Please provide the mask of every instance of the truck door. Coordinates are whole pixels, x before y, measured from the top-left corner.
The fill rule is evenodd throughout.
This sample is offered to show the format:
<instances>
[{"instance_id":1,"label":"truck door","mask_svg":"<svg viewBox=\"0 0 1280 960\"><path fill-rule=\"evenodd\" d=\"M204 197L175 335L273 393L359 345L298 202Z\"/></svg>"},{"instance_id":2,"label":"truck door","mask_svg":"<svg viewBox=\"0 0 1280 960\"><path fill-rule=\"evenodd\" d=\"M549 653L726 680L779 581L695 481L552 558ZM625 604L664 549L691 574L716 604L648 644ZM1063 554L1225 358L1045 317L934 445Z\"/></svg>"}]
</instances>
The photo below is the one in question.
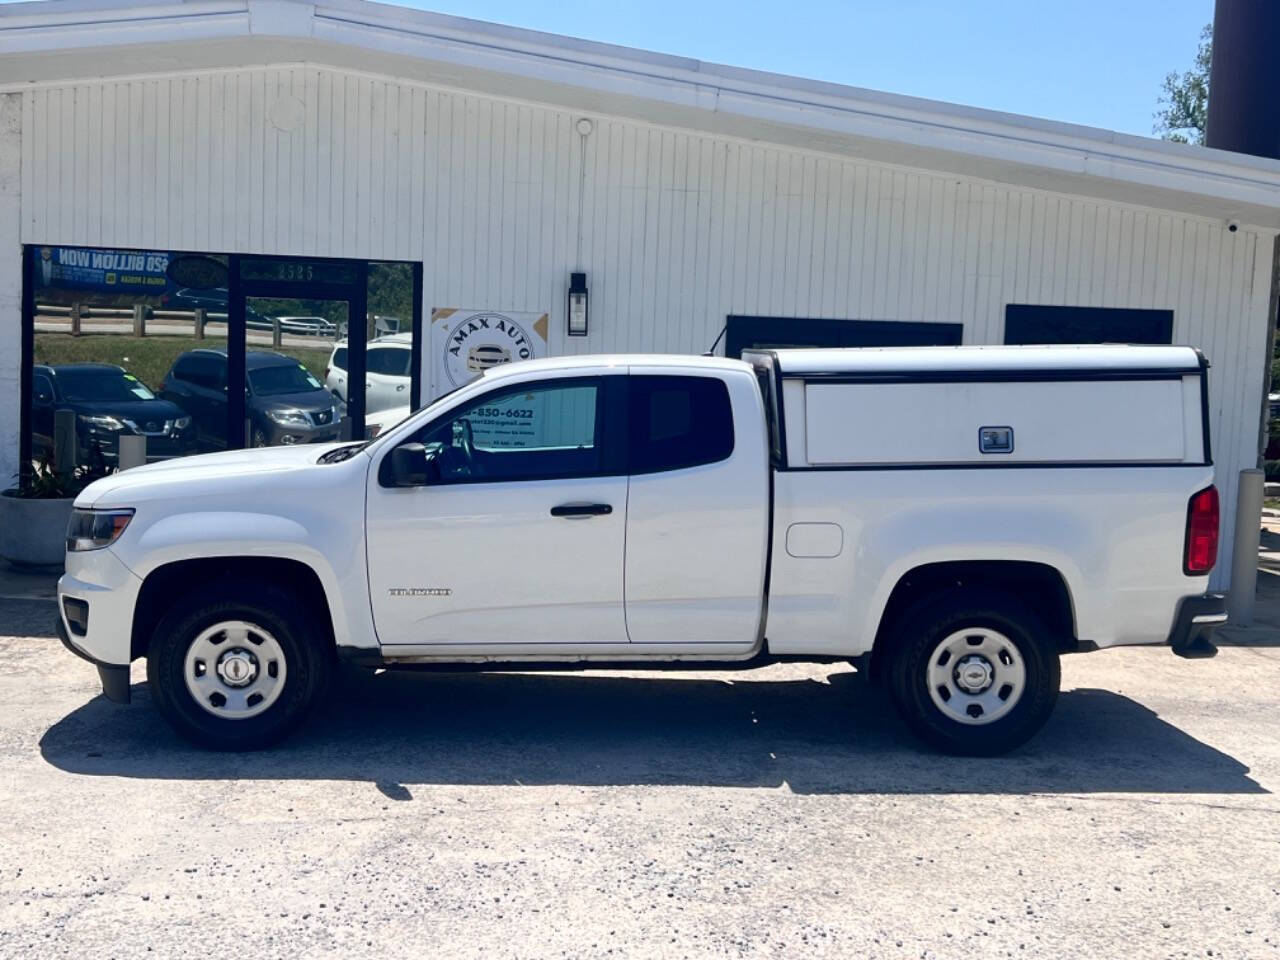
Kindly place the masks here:
<instances>
[{"instance_id":1,"label":"truck door","mask_svg":"<svg viewBox=\"0 0 1280 960\"><path fill-rule=\"evenodd\" d=\"M401 488L386 485L381 469L370 474L367 503L367 546L371 598L377 634L383 647L627 643L623 604L623 568L627 488L621 420L625 398L625 369L611 375L567 377L504 385L442 413L404 442L422 442L441 474L424 486Z\"/></svg>"},{"instance_id":2,"label":"truck door","mask_svg":"<svg viewBox=\"0 0 1280 960\"><path fill-rule=\"evenodd\" d=\"M759 392L751 373L735 371L678 375L632 366L628 402L629 470L625 586L628 635L632 643L752 643L760 630L769 524L769 473L764 412Z\"/></svg>"}]
</instances>

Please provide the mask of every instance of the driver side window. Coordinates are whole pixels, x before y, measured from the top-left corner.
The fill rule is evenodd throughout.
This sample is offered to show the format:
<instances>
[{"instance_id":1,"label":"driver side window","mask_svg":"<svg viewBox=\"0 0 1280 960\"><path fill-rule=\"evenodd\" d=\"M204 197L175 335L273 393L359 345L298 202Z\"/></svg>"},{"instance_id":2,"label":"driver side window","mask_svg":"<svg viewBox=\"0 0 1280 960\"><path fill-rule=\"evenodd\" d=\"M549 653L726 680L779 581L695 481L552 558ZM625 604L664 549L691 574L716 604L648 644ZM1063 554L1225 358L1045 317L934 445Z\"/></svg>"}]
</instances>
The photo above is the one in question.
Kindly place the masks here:
<instances>
[{"instance_id":1,"label":"driver side window","mask_svg":"<svg viewBox=\"0 0 1280 960\"><path fill-rule=\"evenodd\" d=\"M427 427L420 438L428 455L435 458L442 483L530 480L599 475L602 471L601 449L600 386L596 379L572 379L535 384L524 384L493 392L454 411Z\"/></svg>"}]
</instances>

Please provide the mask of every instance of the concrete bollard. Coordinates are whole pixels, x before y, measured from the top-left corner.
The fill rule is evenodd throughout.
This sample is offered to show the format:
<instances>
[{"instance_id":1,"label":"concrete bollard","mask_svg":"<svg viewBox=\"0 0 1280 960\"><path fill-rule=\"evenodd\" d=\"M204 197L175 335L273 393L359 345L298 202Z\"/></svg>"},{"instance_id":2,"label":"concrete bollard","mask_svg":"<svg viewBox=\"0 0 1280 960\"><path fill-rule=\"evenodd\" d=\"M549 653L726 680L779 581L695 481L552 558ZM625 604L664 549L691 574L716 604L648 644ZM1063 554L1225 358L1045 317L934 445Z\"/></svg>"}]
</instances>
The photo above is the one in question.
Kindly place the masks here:
<instances>
[{"instance_id":1,"label":"concrete bollard","mask_svg":"<svg viewBox=\"0 0 1280 960\"><path fill-rule=\"evenodd\" d=\"M200 340L205 339L205 327L207 319L207 311L203 308L196 308L194 311L194 333L195 339Z\"/></svg>"},{"instance_id":2,"label":"concrete bollard","mask_svg":"<svg viewBox=\"0 0 1280 960\"><path fill-rule=\"evenodd\" d=\"M79 336L81 333L81 325L83 310L81 303L73 303L70 309L71 336Z\"/></svg>"},{"instance_id":3,"label":"concrete bollard","mask_svg":"<svg viewBox=\"0 0 1280 960\"><path fill-rule=\"evenodd\" d=\"M282 330L279 318L273 318L272 323L272 345L279 348L282 344Z\"/></svg>"},{"instance_id":4,"label":"concrete bollard","mask_svg":"<svg viewBox=\"0 0 1280 960\"><path fill-rule=\"evenodd\" d=\"M1264 495L1264 472L1259 469L1241 470L1239 478L1230 589L1228 596L1228 615L1230 624L1249 626L1253 621L1257 580L1258 554L1260 542L1260 526Z\"/></svg>"},{"instance_id":5,"label":"concrete bollard","mask_svg":"<svg viewBox=\"0 0 1280 960\"><path fill-rule=\"evenodd\" d=\"M145 328L146 326L146 306L141 304L135 304L133 308L133 336L140 338L146 336Z\"/></svg>"},{"instance_id":6,"label":"concrete bollard","mask_svg":"<svg viewBox=\"0 0 1280 960\"><path fill-rule=\"evenodd\" d=\"M146 464L146 436L120 436L118 440L118 455L117 466L121 471Z\"/></svg>"}]
</instances>

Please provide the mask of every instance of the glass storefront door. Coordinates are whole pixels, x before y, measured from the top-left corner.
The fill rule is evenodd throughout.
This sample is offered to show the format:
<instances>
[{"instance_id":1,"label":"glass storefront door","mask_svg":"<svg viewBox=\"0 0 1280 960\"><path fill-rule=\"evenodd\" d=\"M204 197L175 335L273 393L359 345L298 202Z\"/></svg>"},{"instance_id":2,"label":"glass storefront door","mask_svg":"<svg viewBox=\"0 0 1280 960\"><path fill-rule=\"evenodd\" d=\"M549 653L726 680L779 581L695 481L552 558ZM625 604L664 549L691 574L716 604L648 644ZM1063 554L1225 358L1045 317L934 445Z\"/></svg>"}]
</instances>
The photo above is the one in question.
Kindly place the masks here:
<instances>
[{"instance_id":1,"label":"glass storefront door","mask_svg":"<svg viewBox=\"0 0 1280 960\"><path fill-rule=\"evenodd\" d=\"M342 300L247 297L245 307L245 351L244 366L246 418L245 438L248 446L259 447L350 439L352 435L346 402L347 392L333 365L342 343L341 332L348 327L349 302Z\"/></svg>"}]
</instances>

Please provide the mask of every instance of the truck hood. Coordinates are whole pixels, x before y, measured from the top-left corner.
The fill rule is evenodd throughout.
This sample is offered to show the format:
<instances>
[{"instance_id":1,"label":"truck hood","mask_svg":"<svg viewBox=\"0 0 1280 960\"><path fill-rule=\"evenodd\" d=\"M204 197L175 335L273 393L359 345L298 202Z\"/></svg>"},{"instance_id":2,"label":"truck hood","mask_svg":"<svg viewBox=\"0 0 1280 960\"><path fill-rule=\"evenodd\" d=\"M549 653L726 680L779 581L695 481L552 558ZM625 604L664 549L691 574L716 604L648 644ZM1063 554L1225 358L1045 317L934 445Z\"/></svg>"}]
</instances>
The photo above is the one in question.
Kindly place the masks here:
<instances>
[{"instance_id":1,"label":"truck hood","mask_svg":"<svg viewBox=\"0 0 1280 960\"><path fill-rule=\"evenodd\" d=\"M344 443L330 443L238 450L184 457L150 464L114 474L89 485L75 500L76 507L130 507L150 499L180 495L197 497L240 482L261 482L272 475L306 469L328 469L317 462L322 454Z\"/></svg>"}]
</instances>

